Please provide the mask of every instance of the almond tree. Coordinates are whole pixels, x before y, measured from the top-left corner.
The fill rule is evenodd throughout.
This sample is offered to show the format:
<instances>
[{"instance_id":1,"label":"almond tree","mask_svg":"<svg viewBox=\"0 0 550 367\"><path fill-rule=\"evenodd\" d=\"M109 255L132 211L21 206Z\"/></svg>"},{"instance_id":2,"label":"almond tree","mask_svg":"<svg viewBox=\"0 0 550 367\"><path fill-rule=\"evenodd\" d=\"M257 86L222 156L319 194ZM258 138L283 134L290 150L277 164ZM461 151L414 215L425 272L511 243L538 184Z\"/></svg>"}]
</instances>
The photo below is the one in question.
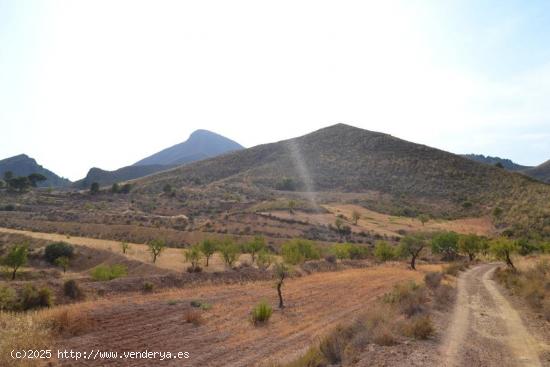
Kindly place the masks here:
<instances>
[{"instance_id":1,"label":"almond tree","mask_svg":"<svg viewBox=\"0 0 550 367\"><path fill-rule=\"evenodd\" d=\"M159 256L166 246L165 242L162 240L153 240L148 243L149 251L150 251L152 255L152 259L153 263L156 263L156 260L158 256Z\"/></svg>"},{"instance_id":2,"label":"almond tree","mask_svg":"<svg viewBox=\"0 0 550 367\"><path fill-rule=\"evenodd\" d=\"M4 265L12 269L12 275L11 279L15 280L17 270L22 266L24 266L27 262L28 249L26 245L15 245L10 249L8 253L4 258L2 262Z\"/></svg>"},{"instance_id":3,"label":"almond tree","mask_svg":"<svg viewBox=\"0 0 550 367\"><path fill-rule=\"evenodd\" d=\"M416 270L415 262L417 258L425 247L426 245L426 240L425 236L420 234L415 234L417 235L413 235L405 236L401 241L401 253L411 256L410 266L412 270Z\"/></svg>"}]
</instances>

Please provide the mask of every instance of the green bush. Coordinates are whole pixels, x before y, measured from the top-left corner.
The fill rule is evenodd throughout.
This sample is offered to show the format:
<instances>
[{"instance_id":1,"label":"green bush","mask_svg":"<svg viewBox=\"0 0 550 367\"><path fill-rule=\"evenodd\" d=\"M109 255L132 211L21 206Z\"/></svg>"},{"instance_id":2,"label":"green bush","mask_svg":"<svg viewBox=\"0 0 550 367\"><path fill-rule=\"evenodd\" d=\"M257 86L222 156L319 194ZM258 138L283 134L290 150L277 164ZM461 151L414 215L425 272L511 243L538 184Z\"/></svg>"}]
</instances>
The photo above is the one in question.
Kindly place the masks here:
<instances>
[{"instance_id":1,"label":"green bush","mask_svg":"<svg viewBox=\"0 0 550 367\"><path fill-rule=\"evenodd\" d=\"M283 244L281 249L282 255L284 262L294 265L302 263L307 260L316 260L320 258L320 253L317 247L313 241L306 240L302 239L293 239Z\"/></svg>"},{"instance_id":2,"label":"green bush","mask_svg":"<svg viewBox=\"0 0 550 367\"><path fill-rule=\"evenodd\" d=\"M15 308L17 304L17 296L16 291L12 288L4 286L5 287L0 287L0 311L6 311L15 309Z\"/></svg>"},{"instance_id":3,"label":"green bush","mask_svg":"<svg viewBox=\"0 0 550 367\"><path fill-rule=\"evenodd\" d=\"M55 265L56 260L61 257L66 257L70 259L74 253L74 249L71 245L64 242L55 242L57 243L52 243L46 246L44 255L46 260L51 263Z\"/></svg>"},{"instance_id":4,"label":"green bush","mask_svg":"<svg viewBox=\"0 0 550 367\"><path fill-rule=\"evenodd\" d=\"M154 284L146 281L146 282L143 283L142 288L143 292L149 293L153 291L154 289Z\"/></svg>"},{"instance_id":5,"label":"green bush","mask_svg":"<svg viewBox=\"0 0 550 367\"><path fill-rule=\"evenodd\" d=\"M397 258L397 250L386 242L387 241L380 241L376 243L374 251L374 256L380 261L388 261L393 260Z\"/></svg>"},{"instance_id":6,"label":"green bush","mask_svg":"<svg viewBox=\"0 0 550 367\"><path fill-rule=\"evenodd\" d=\"M93 269L91 273L92 278L97 281L107 281L122 277L127 275L127 267L124 265L117 264L110 266L104 265L100 265Z\"/></svg>"},{"instance_id":7,"label":"green bush","mask_svg":"<svg viewBox=\"0 0 550 367\"><path fill-rule=\"evenodd\" d=\"M27 310L46 307L51 307L53 304L53 297L52 292L48 287L44 287L39 290L37 290L34 286L29 284L23 289L21 301L21 306L23 310Z\"/></svg>"},{"instance_id":8,"label":"green bush","mask_svg":"<svg viewBox=\"0 0 550 367\"><path fill-rule=\"evenodd\" d=\"M253 308L251 315L252 319L252 321L255 325L258 324L262 324L267 322L270 318L272 314L272 307L264 300L263 300Z\"/></svg>"}]
</instances>

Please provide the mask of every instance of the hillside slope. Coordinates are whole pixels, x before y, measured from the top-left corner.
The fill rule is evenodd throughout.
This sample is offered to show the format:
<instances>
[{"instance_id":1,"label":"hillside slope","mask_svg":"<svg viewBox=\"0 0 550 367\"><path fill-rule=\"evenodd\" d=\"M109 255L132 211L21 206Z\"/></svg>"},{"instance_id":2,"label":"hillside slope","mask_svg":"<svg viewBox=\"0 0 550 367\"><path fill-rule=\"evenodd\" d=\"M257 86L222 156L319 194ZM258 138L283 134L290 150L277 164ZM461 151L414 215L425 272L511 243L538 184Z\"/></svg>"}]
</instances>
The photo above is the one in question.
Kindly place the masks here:
<instances>
[{"instance_id":1,"label":"hillside slope","mask_svg":"<svg viewBox=\"0 0 550 367\"><path fill-rule=\"evenodd\" d=\"M139 161L134 164L134 166L153 165L175 166L203 159L217 156L229 152L244 149L241 145L233 141L218 134L205 130L197 130L190 135L188 140L184 142L163 150Z\"/></svg>"},{"instance_id":2,"label":"hillside slope","mask_svg":"<svg viewBox=\"0 0 550 367\"><path fill-rule=\"evenodd\" d=\"M102 185L109 185L114 183L118 183L146 176L159 171L165 170L170 168L169 166L159 165L144 165L142 166L128 166L112 171L108 171L97 168L91 168L84 179L82 179L74 183L74 186L80 188L88 188L94 181Z\"/></svg>"},{"instance_id":3,"label":"hillside slope","mask_svg":"<svg viewBox=\"0 0 550 367\"><path fill-rule=\"evenodd\" d=\"M550 186L536 182L520 174L513 173L440 150L402 140L386 134L364 130L346 125L338 124L297 138L259 146L184 166L148 177L138 182L139 191L160 192L165 183L170 183L174 188L192 186L198 182L219 187L230 184L239 184L262 189L275 189L284 187L284 177L290 179L297 190L365 193L374 191L387 195L386 201L397 207L406 201L412 201L422 210L438 216L485 215L498 206L505 210L504 220L520 225L535 222L538 229L545 229L550 233L550 208L543 204L550 202Z\"/></svg>"},{"instance_id":4,"label":"hillside slope","mask_svg":"<svg viewBox=\"0 0 550 367\"><path fill-rule=\"evenodd\" d=\"M16 176L27 176L33 173L43 174L48 179L45 181L37 183L39 187L67 187L72 183L67 179L63 178L38 164L36 160L24 154L20 154L6 159L0 160L0 177L3 177L5 172L10 171Z\"/></svg>"},{"instance_id":5,"label":"hillside slope","mask_svg":"<svg viewBox=\"0 0 550 367\"><path fill-rule=\"evenodd\" d=\"M522 172L527 175L534 178L547 183L550 183L550 160L548 160L540 165L535 167L530 168L523 171Z\"/></svg>"},{"instance_id":6,"label":"hillside slope","mask_svg":"<svg viewBox=\"0 0 550 367\"><path fill-rule=\"evenodd\" d=\"M512 171L519 171L529 169L534 167L520 165L516 163L509 159L497 157L487 156L479 154L463 154L462 156L466 158L474 160L478 162L488 164L493 166L499 163L506 169Z\"/></svg>"}]
</instances>

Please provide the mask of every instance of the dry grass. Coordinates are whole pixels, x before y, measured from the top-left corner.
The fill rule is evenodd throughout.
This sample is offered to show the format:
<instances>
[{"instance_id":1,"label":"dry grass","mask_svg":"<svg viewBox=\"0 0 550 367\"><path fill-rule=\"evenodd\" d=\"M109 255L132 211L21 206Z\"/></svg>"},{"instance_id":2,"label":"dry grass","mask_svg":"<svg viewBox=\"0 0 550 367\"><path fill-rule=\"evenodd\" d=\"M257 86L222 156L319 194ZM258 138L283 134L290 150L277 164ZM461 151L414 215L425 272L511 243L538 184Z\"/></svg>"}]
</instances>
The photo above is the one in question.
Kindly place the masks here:
<instances>
[{"instance_id":1,"label":"dry grass","mask_svg":"<svg viewBox=\"0 0 550 367\"><path fill-rule=\"evenodd\" d=\"M202 325L204 322L201 311L200 311L196 309L188 309L184 311L184 315L183 316L186 323L190 323L196 326Z\"/></svg>"}]
</instances>

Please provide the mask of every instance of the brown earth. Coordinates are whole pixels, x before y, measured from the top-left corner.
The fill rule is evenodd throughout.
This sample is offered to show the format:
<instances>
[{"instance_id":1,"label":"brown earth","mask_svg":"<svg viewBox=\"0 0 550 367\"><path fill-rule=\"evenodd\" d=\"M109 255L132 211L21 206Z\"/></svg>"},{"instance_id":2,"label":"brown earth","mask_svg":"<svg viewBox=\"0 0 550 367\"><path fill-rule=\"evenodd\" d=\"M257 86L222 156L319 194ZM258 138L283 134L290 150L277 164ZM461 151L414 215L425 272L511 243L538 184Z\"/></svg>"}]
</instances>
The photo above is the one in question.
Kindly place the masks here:
<instances>
[{"instance_id":1,"label":"brown earth","mask_svg":"<svg viewBox=\"0 0 550 367\"><path fill-rule=\"evenodd\" d=\"M276 310L268 324L260 327L254 327L249 320L249 314L252 307L263 298L276 305L276 292L271 281L219 286L205 285L190 289L181 289L157 294L128 296L81 305L92 309L91 314L96 326L92 331L84 335L65 339L59 342L58 347L82 351L98 350L127 351L186 351L190 353L190 359L183 362L178 360L161 361L141 360L110 360L77 362L68 360L59 362L64 366L149 366L153 365L180 366L258 366L271 361L291 360L301 354L322 335L340 323L351 320L397 283L409 280L420 281L427 271L437 270L440 266L430 265L421 266L417 272L406 269L403 264L325 273L319 273L304 277L289 279L283 289L287 307L282 311ZM183 315L190 307L189 302L194 299L201 299L213 305L211 310L201 312L205 322L199 326L186 323Z\"/></svg>"}]
</instances>

